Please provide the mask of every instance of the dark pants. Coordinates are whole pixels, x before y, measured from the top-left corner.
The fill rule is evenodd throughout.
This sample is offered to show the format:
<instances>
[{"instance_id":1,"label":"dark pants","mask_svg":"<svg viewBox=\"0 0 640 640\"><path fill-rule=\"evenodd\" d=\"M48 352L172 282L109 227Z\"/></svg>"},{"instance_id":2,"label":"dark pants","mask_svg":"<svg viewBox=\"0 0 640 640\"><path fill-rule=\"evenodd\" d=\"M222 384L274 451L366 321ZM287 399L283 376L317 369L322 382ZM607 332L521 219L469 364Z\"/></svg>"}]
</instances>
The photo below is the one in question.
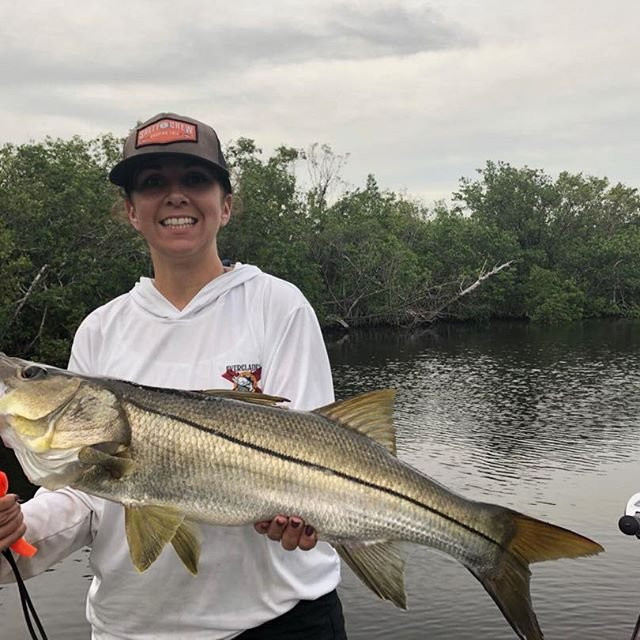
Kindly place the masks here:
<instances>
[{"instance_id":1,"label":"dark pants","mask_svg":"<svg viewBox=\"0 0 640 640\"><path fill-rule=\"evenodd\" d=\"M255 628L248 630L237 636L235 640L347 640L341 603L335 590L315 600L302 600L288 612Z\"/></svg>"}]
</instances>

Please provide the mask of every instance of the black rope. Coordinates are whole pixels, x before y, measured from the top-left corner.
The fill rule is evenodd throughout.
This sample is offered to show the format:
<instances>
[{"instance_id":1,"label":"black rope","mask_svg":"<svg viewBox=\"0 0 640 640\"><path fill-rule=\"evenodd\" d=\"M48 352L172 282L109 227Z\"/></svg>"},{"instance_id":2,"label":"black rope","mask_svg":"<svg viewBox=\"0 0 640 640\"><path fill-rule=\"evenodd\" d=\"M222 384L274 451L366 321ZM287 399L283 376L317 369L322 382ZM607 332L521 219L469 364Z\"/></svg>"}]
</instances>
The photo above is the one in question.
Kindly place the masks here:
<instances>
[{"instance_id":1,"label":"black rope","mask_svg":"<svg viewBox=\"0 0 640 640\"><path fill-rule=\"evenodd\" d=\"M7 549L2 551L2 553L9 563L14 573L18 587L24 618L32 639L35 640L48 640L27 590L14 559L10 551ZM31 620L32 616L40 633L40 639L37 636Z\"/></svg>"}]
</instances>

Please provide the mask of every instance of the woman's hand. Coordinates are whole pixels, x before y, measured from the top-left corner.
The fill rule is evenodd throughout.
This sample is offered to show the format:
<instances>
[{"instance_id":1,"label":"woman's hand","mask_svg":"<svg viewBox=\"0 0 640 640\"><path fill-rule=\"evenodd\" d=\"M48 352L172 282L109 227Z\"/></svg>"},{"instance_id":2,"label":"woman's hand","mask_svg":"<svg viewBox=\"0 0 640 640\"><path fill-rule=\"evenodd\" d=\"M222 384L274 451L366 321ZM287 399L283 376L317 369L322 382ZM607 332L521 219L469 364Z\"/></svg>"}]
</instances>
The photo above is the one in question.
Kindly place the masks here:
<instances>
[{"instance_id":1,"label":"woman's hand","mask_svg":"<svg viewBox=\"0 0 640 640\"><path fill-rule=\"evenodd\" d=\"M23 536L26 530L26 526L23 521L23 517L20 505L17 500L19 498L14 494L8 494L0 498L0 551L4 550Z\"/></svg>"},{"instance_id":2,"label":"woman's hand","mask_svg":"<svg viewBox=\"0 0 640 640\"><path fill-rule=\"evenodd\" d=\"M279 515L269 521L263 521L255 524L254 527L257 532L261 534L266 534L269 539L280 542L283 548L287 550L293 550L297 548L304 550L309 550L316 546L318 539L315 531L312 526L306 525L301 518L293 516L291 517Z\"/></svg>"}]
</instances>

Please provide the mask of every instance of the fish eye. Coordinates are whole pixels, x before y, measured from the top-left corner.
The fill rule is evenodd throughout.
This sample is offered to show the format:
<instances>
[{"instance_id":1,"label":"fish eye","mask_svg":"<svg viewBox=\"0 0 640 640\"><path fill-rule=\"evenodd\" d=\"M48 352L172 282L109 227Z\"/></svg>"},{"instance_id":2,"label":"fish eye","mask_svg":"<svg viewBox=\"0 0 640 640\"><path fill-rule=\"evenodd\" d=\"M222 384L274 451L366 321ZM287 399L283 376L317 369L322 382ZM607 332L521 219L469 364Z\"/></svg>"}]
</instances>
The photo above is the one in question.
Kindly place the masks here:
<instances>
[{"instance_id":1,"label":"fish eye","mask_svg":"<svg viewBox=\"0 0 640 640\"><path fill-rule=\"evenodd\" d=\"M33 379L44 376L47 372L44 368L37 366L31 365L24 368L20 373L20 377L24 379Z\"/></svg>"}]
</instances>

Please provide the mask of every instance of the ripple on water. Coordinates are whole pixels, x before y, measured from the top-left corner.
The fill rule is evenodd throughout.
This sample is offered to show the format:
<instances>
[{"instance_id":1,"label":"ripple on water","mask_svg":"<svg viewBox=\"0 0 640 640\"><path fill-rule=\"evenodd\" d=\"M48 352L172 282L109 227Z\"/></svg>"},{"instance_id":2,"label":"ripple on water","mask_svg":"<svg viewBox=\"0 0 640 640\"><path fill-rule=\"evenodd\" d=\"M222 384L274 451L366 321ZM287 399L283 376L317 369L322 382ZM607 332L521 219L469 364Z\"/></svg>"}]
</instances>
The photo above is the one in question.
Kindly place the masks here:
<instances>
[{"instance_id":1,"label":"ripple on water","mask_svg":"<svg viewBox=\"0 0 640 640\"><path fill-rule=\"evenodd\" d=\"M546 637L603 640L630 637L640 606L640 579L632 568L640 561L640 543L619 533L616 523L630 495L640 490L637 462L640 454L640 329L637 323L617 334L602 326L557 334L504 329L489 336L451 333L448 337L407 340L394 350L394 338L376 342L374 351L361 362L356 348L343 359L331 353L335 368L336 393L339 398L380 387L395 387L398 391L395 413L400 457L451 488L473 498L493 501L579 531L599 541L608 551L595 558L537 564L532 567L532 598ZM432 640L511 639L514 635L491 600L466 570L422 548L412 555L408 580L411 610L404 614L383 607L347 575L345 604L353 639L425 638Z\"/></svg>"}]
</instances>

